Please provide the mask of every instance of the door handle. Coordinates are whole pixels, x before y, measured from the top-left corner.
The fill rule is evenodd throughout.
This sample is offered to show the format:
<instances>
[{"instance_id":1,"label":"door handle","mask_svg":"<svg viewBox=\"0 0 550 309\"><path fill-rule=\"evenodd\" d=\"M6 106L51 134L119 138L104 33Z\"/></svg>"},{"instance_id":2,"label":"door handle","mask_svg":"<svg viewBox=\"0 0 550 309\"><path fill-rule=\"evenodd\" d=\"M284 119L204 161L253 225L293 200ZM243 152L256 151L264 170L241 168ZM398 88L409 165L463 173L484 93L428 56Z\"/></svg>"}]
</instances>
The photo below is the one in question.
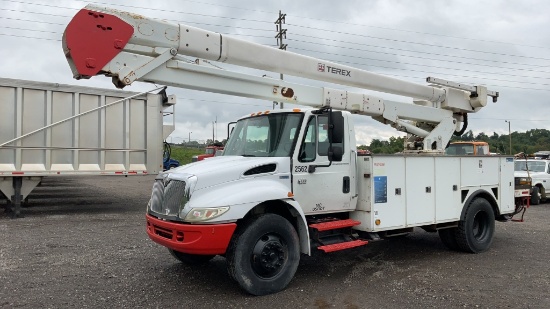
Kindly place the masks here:
<instances>
[{"instance_id":1,"label":"door handle","mask_svg":"<svg viewBox=\"0 0 550 309\"><path fill-rule=\"evenodd\" d=\"M343 179L343 193L349 193L350 191L350 177L348 176L344 176Z\"/></svg>"}]
</instances>

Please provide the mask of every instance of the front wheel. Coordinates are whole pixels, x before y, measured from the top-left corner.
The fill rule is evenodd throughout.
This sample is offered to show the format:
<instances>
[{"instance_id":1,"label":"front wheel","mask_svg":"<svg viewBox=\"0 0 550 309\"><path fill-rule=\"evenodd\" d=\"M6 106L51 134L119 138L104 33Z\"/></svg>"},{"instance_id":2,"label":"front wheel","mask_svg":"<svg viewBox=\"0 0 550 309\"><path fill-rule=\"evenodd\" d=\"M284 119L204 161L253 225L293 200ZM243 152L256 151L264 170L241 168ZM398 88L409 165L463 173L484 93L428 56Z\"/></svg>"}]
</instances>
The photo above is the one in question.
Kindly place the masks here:
<instances>
[{"instance_id":1,"label":"front wheel","mask_svg":"<svg viewBox=\"0 0 550 309\"><path fill-rule=\"evenodd\" d=\"M234 235L227 252L228 272L239 284L244 290L253 295L266 295L283 290L292 279L298 267L300 256L299 239L296 231L290 222L281 216L274 214L264 214L250 219L241 226Z\"/></svg>"},{"instance_id":2,"label":"front wheel","mask_svg":"<svg viewBox=\"0 0 550 309\"><path fill-rule=\"evenodd\" d=\"M539 187L535 186L534 188L533 186L531 197L531 205L539 205L541 201L541 195Z\"/></svg>"},{"instance_id":3,"label":"front wheel","mask_svg":"<svg viewBox=\"0 0 550 309\"><path fill-rule=\"evenodd\" d=\"M467 207L464 219L459 222L459 226L455 232L456 241L459 248L464 251L472 253L479 253L488 250L492 242L495 226L495 218L493 210L489 202L483 198L475 198Z\"/></svg>"}]
</instances>

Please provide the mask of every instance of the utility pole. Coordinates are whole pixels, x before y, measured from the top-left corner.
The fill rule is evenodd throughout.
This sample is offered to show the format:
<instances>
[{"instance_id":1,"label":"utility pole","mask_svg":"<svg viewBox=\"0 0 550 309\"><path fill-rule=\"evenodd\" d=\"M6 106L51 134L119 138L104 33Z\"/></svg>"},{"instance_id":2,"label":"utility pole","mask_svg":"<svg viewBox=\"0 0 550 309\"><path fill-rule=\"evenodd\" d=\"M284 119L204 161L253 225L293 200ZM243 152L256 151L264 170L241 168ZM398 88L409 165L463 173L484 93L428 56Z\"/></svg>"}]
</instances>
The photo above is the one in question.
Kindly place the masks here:
<instances>
[{"instance_id":1,"label":"utility pole","mask_svg":"<svg viewBox=\"0 0 550 309\"><path fill-rule=\"evenodd\" d=\"M283 39L286 39L286 35L287 29L282 29L282 25L286 23L286 14L282 14L280 10L279 11L279 15L277 20L275 21L277 34L275 37L277 40L277 45L279 45L279 49L284 50L286 50L287 44L283 44ZM280 106L280 110L284 108L284 106L283 102L279 102ZM282 72L280 75L280 79L283 80L283 75ZM273 109L277 103L278 102L273 102Z\"/></svg>"},{"instance_id":2,"label":"utility pole","mask_svg":"<svg viewBox=\"0 0 550 309\"><path fill-rule=\"evenodd\" d=\"M512 155L512 146L511 129L511 122L509 120L505 120L506 123L507 121L509 128L509 154Z\"/></svg>"}]
</instances>

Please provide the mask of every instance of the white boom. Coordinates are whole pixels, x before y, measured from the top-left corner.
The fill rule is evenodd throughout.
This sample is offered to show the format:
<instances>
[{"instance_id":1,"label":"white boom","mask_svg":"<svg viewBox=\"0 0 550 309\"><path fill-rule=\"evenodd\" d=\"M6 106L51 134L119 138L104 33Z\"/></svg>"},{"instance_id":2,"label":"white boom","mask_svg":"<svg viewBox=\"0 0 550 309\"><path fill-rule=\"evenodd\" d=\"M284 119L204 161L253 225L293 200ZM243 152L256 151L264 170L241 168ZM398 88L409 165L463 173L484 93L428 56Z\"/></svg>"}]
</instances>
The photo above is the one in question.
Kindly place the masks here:
<instances>
[{"instance_id":1,"label":"white boom","mask_svg":"<svg viewBox=\"0 0 550 309\"><path fill-rule=\"evenodd\" d=\"M499 92L492 92L481 86L467 86L438 79L427 78L431 85L422 85L389 77L315 58L273 48L223 35L199 28L152 19L131 13L93 5L88 5L76 14L67 27L63 36L63 47L75 78L87 78L100 74L112 75L115 86L121 88L137 80L212 92L291 103L315 107L329 107L365 115L421 138L423 152L442 152L454 132L459 130L465 114L477 111L486 105L488 95L496 102ZM416 104L387 101L369 95L324 87L314 87L296 84L276 79L265 78L203 66L183 60L182 55L194 57L333 83L383 92L412 98Z\"/></svg>"}]
</instances>

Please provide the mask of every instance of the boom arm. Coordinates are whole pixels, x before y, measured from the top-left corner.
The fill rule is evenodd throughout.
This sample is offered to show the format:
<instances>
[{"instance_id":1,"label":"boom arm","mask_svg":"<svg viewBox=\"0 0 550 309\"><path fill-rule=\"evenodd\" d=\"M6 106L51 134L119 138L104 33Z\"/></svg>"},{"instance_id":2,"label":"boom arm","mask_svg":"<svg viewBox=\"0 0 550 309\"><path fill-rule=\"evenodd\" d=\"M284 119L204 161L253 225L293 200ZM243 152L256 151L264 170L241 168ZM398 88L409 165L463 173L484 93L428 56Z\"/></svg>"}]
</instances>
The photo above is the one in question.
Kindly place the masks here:
<instances>
[{"instance_id":1,"label":"boom arm","mask_svg":"<svg viewBox=\"0 0 550 309\"><path fill-rule=\"evenodd\" d=\"M499 95L481 86L469 87L441 80L429 79L433 85L422 85L372 73L362 70L222 35L218 33L184 25L174 24L108 8L89 5L76 14L67 27L63 36L63 47L75 78L79 79L101 74L112 76L115 85L121 88L137 80L206 91L286 102L317 107L327 106L370 116L397 129L421 137L424 151L443 151L454 131L458 130L463 113L475 112L487 104L487 96L492 96L494 102ZM386 101L372 96L323 87L313 87L217 69L189 63L181 55L196 57L285 74L410 97L417 100L417 105Z\"/></svg>"}]
</instances>

